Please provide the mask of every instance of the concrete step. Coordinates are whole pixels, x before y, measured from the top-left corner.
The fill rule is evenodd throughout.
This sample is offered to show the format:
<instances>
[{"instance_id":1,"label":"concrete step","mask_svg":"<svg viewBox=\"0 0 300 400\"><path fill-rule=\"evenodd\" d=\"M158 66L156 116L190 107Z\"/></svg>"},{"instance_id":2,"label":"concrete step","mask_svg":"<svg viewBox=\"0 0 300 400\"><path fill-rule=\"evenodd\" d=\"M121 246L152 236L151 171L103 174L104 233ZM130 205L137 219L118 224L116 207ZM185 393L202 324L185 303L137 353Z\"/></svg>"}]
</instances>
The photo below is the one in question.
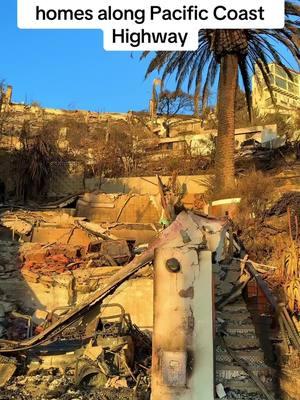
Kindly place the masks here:
<instances>
[{"instance_id":1,"label":"concrete step","mask_svg":"<svg viewBox=\"0 0 300 400\"><path fill-rule=\"evenodd\" d=\"M229 334L227 335L238 336L251 336L249 335L256 337L256 335L255 328L253 324L234 324L230 323L225 326L225 331Z\"/></svg>"},{"instance_id":2,"label":"concrete step","mask_svg":"<svg viewBox=\"0 0 300 400\"><path fill-rule=\"evenodd\" d=\"M240 351L235 351L235 355L240 359L244 361L248 364L260 364L258 365L264 364L264 354L262 350L254 350L246 351L248 350L244 350ZM216 348L216 361L219 362L228 363L232 362L232 358L231 357L228 353L227 351L220 351Z\"/></svg>"},{"instance_id":3,"label":"concrete step","mask_svg":"<svg viewBox=\"0 0 300 400\"><path fill-rule=\"evenodd\" d=\"M261 396L261 400L265 399L264 398L260 390L253 381L249 378L249 379L240 380L234 379L228 380L224 380L221 382L215 381L218 383L222 383L226 392L230 391L228 390L235 391L239 391L244 393L248 393L250 396L246 399L251 400L251 394L260 394ZM265 388L271 392L274 392L274 383L271 381L267 381L269 382L264 382ZM227 396L224 400L228 400Z\"/></svg>"},{"instance_id":4,"label":"concrete step","mask_svg":"<svg viewBox=\"0 0 300 400\"><path fill-rule=\"evenodd\" d=\"M262 396L260 393L256 392L248 393L245 394L239 391L232 391L227 390L228 393L231 393L231 394L227 394L225 398L224 396L221 400L237 400L237 399L242 400L265 400L265 397L260 397ZM220 400L218 397L213 400ZM233 395L232 392L234 393Z\"/></svg>"},{"instance_id":5,"label":"concrete step","mask_svg":"<svg viewBox=\"0 0 300 400\"><path fill-rule=\"evenodd\" d=\"M276 388L276 377L274 369L266 365L264 360L265 356L260 347L260 342L256 334L255 327L252 320L251 315L244 300L242 296L233 303L227 304L216 316L225 322L221 327L227 334L224 338L227 345L238 359L245 362L249 370L260 379L270 393L274 393ZM228 394L223 400L243 399L252 400L263 400L264 398L260 390L241 366L233 360L229 353L222 346L222 341L220 342L217 336L216 341L215 357L216 359L216 384L221 383Z\"/></svg>"},{"instance_id":6,"label":"concrete step","mask_svg":"<svg viewBox=\"0 0 300 400\"><path fill-rule=\"evenodd\" d=\"M230 394L227 394L225 398L224 396L221 400L262 400L266 400L266 397L259 391L248 393L244 393L240 391L236 391L234 390L232 391L226 391ZM271 390L272 395L273 395L275 400L293 400L291 399L286 399L288 398L283 399L281 396L279 397L274 396L273 390ZM216 398L213 400L219 400L221 399L220 398Z\"/></svg>"},{"instance_id":7,"label":"concrete step","mask_svg":"<svg viewBox=\"0 0 300 400\"><path fill-rule=\"evenodd\" d=\"M242 378L243 376L247 377L248 375L243 369L243 368L238 365L234 365L233 363L216 362L216 367L217 377L220 373L223 377L223 379L231 379L231 374L232 374L236 375L232 377L238 377ZM256 375L267 376L272 376L274 373L274 369L264 364L265 365L248 365L247 367L252 373ZM226 376L230 377L226 378Z\"/></svg>"},{"instance_id":8,"label":"concrete step","mask_svg":"<svg viewBox=\"0 0 300 400\"><path fill-rule=\"evenodd\" d=\"M222 266L222 270L226 271L224 272L229 271L240 271L241 269L239 264L235 265L224 265Z\"/></svg>"},{"instance_id":9,"label":"concrete step","mask_svg":"<svg viewBox=\"0 0 300 400\"><path fill-rule=\"evenodd\" d=\"M250 324L251 320L252 322L250 313L247 311L240 312L236 312L222 311L219 316L220 316L220 318L226 321L228 320L229 321L233 323L236 322L241 323L245 322L249 322Z\"/></svg>"},{"instance_id":10,"label":"concrete step","mask_svg":"<svg viewBox=\"0 0 300 400\"><path fill-rule=\"evenodd\" d=\"M233 365L228 363L224 363L216 362L216 381L223 383L223 380L229 380L233 379L242 380L246 379L250 376L243 370L243 368L238 365ZM249 365L247 367L253 374L257 376L261 379L267 380L267 377L271 377L274 376L274 369L270 368L264 364L262 365L255 365L257 366Z\"/></svg>"},{"instance_id":11,"label":"concrete step","mask_svg":"<svg viewBox=\"0 0 300 400\"><path fill-rule=\"evenodd\" d=\"M246 337L232 336L228 336L224 338L228 347L232 349L240 350L245 349L249 350L252 349L259 349L260 347L260 343L257 337ZM216 345L219 345L220 343L217 337L216 339Z\"/></svg>"},{"instance_id":12,"label":"concrete step","mask_svg":"<svg viewBox=\"0 0 300 400\"><path fill-rule=\"evenodd\" d=\"M244 301L240 302L241 301L233 303L232 304L228 304L222 308L222 312L228 312L233 313L237 312L239 313L248 312L247 306L246 305Z\"/></svg>"},{"instance_id":13,"label":"concrete step","mask_svg":"<svg viewBox=\"0 0 300 400\"><path fill-rule=\"evenodd\" d=\"M235 283L239 281L240 275L240 270L231 269L226 271L226 274L224 278L224 281L227 282Z\"/></svg>"}]
</instances>

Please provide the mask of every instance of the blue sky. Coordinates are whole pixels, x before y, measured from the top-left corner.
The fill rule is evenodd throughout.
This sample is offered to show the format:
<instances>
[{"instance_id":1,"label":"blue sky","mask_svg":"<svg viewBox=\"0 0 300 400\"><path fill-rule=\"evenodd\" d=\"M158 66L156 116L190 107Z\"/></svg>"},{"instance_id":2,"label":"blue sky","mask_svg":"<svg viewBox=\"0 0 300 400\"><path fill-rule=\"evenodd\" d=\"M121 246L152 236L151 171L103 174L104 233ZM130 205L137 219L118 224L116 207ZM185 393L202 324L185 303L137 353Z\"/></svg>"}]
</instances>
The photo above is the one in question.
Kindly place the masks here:
<instances>
[{"instance_id":1,"label":"blue sky","mask_svg":"<svg viewBox=\"0 0 300 400\"><path fill-rule=\"evenodd\" d=\"M139 110L147 108L151 92L151 79L144 80L144 76L147 62L140 62L138 53L122 52L107 52L103 50L102 37L101 31L85 30L50 30L18 30L17 25L16 0L1 0L0 9L1 56L0 69L0 80L5 80L6 84L11 84L14 88L13 100L18 102L25 101L29 102L38 101L44 106L50 107L84 109L99 111L110 111L125 112L132 109Z\"/></svg>"},{"instance_id":2,"label":"blue sky","mask_svg":"<svg viewBox=\"0 0 300 400\"><path fill-rule=\"evenodd\" d=\"M18 30L17 25L16 0L2 0L0 6L1 61L0 66L0 80L5 80L5 84L11 84L14 88L13 101L30 103L35 100L45 107L73 109L83 109L104 112L125 112L131 110L142 110L147 108L151 94L152 82L155 75L145 81L144 76L148 60L140 62L138 53L120 52L107 52L103 50L102 35L100 31L85 30L50 30Z\"/></svg>"}]
</instances>

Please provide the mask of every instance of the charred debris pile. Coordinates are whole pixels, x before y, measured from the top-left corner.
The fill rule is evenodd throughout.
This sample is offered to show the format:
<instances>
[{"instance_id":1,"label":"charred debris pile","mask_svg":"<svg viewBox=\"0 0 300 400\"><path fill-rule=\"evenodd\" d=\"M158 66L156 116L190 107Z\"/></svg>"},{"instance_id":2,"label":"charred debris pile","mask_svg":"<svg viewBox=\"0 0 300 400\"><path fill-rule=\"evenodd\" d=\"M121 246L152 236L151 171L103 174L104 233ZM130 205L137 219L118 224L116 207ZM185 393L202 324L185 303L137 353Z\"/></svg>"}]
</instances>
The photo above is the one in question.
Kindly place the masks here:
<instances>
[{"instance_id":1,"label":"charred debris pile","mask_svg":"<svg viewBox=\"0 0 300 400\"><path fill-rule=\"evenodd\" d=\"M151 375L152 355L154 262L157 249L173 247L180 249L190 245L212 253L215 293L216 337L231 336L232 324L230 306L245 293L252 297L249 288L267 285L267 299L271 285L269 277L273 267L250 260L234 231L234 212L222 217L209 217L203 208L188 210L181 205L178 196L165 188L159 180L159 200L130 194L107 196L92 208L79 198L76 211L65 207L69 200L41 209L4 209L1 215L0 298L0 399L149 399L151 391ZM236 388L228 377L228 365L224 367L224 358L229 357L229 365L233 363L228 344L216 339L217 359L216 385L219 398L226 392L235 398L244 398L243 391ZM292 347L298 351L300 343L296 321L298 317L296 298L294 311L280 308L281 322L285 336L278 336L277 340L287 346L281 354L291 352ZM233 371L233 380L249 378L259 394L249 398L263 398L268 391L266 381L262 383L249 373L252 367L242 362L239 372ZM284 199L269 211L270 215L287 213L289 208L284 205L292 199ZM298 229L297 220L293 219L293 240L297 241ZM79 212L80 207L91 214L88 219ZM128 205L134 196L135 207L129 209ZM250 312L244 322L249 327ZM275 299L272 305L278 311ZM124 214L131 216L122 220ZM240 326L243 335L243 321Z\"/></svg>"}]
</instances>

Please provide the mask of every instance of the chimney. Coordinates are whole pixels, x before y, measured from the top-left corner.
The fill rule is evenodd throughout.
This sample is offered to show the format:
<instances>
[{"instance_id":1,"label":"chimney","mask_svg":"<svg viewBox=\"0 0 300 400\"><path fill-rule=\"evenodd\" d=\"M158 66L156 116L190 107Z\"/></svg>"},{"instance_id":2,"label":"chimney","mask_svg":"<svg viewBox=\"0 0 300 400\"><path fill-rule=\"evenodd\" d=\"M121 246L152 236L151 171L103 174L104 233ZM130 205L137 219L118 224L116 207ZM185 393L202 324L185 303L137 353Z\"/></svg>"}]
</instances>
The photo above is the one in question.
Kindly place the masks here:
<instances>
[{"instance_id":1,"label":"chimney","mask_svg":"<svg viewBox=\"0 0 300 400\"><path fill-rule=\"evenodd\" d=\"M8 84L7 89L5 93L3 98L6 105L7 104L11 104L12 96L13 87L10 84L9 86Z\"/></svg>"}]
</instances>

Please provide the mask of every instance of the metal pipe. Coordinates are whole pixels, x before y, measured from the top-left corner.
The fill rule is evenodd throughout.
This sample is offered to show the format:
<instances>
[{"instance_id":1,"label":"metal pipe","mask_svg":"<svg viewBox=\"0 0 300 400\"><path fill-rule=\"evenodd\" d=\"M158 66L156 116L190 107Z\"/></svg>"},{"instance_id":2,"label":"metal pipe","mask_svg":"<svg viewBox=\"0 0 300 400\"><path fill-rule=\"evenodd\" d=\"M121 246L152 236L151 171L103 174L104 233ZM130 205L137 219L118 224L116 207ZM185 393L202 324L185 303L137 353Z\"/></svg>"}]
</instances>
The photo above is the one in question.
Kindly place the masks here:
<instances>
[{"instance_id":1,"label":"metal pipe","mask_svg":"<svg viewBox=\"0 0 300 400\"><path fill-rule=\"evenodd\" d=\"M278 320L280 328L280 330L282 334L284 344L287 354L291 353L290 352L290 347L289 342L287 336L286 330L284 324L283 319L281 315L278 315Z\"/></svg>"},{"instance_id":2,"label":"metal pipe","mask_svg":"<svg viewBox=\"0 0 300 400\"><path fill-rule=\"evenodd\" d=\"M258 285L263 292L268 301L271 305L278 316L278 317L282 316L282 320L284 324L290 339L296 349L300 352L300 338L292 320L289 315L287 310L284 304L282 303L279 304L270 289L267 283L262 279L260 275L251 264L249 260L246 264L246 268L255 279Z\"/></svg>"},{"instance_id":3,"label":"metal pipe","mask_svg":"<svg viewBox=\"0 0 300 400\"><path fill-rule=\"evenodd\" d=\"M290 332L291 338L291 340L293 340L295 346L300 352L300 340L299 335L296 329L295 328L294 324L288 313L288 312L284 304L280 303L279 306L279 307L281 310L281 315L283 316L283 320L287 328L288 332Z\"/></svg>"}]
</instances>

